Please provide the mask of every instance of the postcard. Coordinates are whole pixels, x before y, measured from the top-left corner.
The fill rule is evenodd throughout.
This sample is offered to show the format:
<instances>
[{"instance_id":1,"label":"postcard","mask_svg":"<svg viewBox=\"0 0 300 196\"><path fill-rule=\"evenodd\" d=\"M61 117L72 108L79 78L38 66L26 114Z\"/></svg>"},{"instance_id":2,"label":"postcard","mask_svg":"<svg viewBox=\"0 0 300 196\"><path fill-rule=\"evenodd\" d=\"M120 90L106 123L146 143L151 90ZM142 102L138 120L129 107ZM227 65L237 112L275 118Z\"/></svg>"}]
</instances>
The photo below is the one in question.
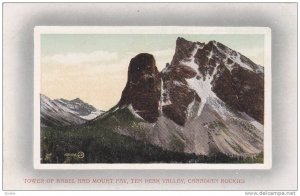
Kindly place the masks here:
<instances>
[{"instance_id":1,"label":"postcard","mask_svg":"<svg viewBox=\"0 0 300 196\"><path fill-rule=\"evenodd\" d=\"M101 26L96 27L80 26L36 26L34 33L34 76L34 165L36 169L270 169L272 157L271 144L271 32L268 27L232 27L126 26L121 27Z\"/></svg>"}]
</instances>

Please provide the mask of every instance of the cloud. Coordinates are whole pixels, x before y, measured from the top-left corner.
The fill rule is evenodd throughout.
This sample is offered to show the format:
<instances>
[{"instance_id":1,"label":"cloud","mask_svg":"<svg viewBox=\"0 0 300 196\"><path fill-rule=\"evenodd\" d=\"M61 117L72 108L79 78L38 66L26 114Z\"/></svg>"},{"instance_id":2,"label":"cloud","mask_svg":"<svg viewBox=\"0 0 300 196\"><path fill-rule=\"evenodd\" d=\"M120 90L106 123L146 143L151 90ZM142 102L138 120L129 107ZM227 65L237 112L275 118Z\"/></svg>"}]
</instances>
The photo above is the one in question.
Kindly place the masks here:
<instances>
[{"instance_id":1,"label":"cloud","mask_svg":"<svg viewBox=\"0 0 300 196\"><path fill-rule=\"evenodd\" d=\"M113 62L117 60L118 60L118 54L113 52L101 51L93 51L95 52L87 53L75 53L59 54L48 56L43 56L41 60L42 60L42 64L46 64L51 65L55 64L64 65L97 65L97 64Z\"/></svg>"},{"instance_id":2,"label":"cloud","mask_svg":"<svg viewBox=\"0 0 300 196\"><path fill-rule=\"evenodd\" d=\"M173 55L175 51L173 50L175 49L164 49L166 50L153 51L153 55L155 56L164 57L170 57L168 56Z\"/></svg>"},{"instance_id":3,"label":"cloud","mask_svg":"<svg viewBox=\"0 0 300 196\"><path fill-rule=\"evenodd\" d=\"M123 65L122 66L126 65L126 70L127 70L130 60L138 54L141 53L148 53L153 55L156 61L156 65L159 71L160 71L165 67L166 63L170 62L172 59L175 51L173 50L175 49L164 49L164 50L146 51L141 51L129 52L125 53L123 58L119 59L118 61L110 65L111 67L119 65Z\"/></svg>"}]
</instances>

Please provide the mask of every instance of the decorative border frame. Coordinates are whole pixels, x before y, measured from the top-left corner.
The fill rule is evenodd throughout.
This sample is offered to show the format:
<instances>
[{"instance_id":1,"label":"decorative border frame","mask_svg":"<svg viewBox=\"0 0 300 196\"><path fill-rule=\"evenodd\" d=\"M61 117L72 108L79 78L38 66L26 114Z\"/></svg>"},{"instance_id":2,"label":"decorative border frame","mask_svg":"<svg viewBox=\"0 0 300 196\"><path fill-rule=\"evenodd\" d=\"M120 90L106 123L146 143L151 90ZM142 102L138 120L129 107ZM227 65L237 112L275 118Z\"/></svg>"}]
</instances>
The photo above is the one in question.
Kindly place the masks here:
<instances>
[{"instance_id":1,"label":"decorative border frame","mask_svg":"<svg viewBox=\"0 0 300 196\"><path fill-rule=\"evenodd\" d=\"M176 170L223 169L271 169L272 165L272 140L271 101L271 29L267 27L218 27L166 26L121 26L119 27L105 26L36 26L34 30L34 150L34 169L69 169L73 170L110 169L126 169L135 170L144 169L149 170L153 169ZM111 33L116 34L259 34L264 35L264 72L265 76L264 91L264 117L265 121L264 126L264 164L211 164L207 163L187 164L173 164L165 163L155 164L151 163L133 164L121 164L117 163L109 164L92 163L84 164L41 164L40 161L40 49L41 45L40 40L40 34L107 34Z\"/></svg>"}]
</instances>

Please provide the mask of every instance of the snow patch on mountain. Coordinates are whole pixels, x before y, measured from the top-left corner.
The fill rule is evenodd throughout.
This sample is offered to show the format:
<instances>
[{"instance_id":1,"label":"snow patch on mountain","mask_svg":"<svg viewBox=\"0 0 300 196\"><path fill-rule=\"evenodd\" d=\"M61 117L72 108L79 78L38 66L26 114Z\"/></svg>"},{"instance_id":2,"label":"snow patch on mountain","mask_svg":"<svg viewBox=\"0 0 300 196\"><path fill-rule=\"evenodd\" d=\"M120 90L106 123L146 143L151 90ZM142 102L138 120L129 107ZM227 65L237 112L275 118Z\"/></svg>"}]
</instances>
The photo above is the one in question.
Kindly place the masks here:
<instances>
[{"instance_id":1,"label":"snow patch on mountain","mask_svg":"<svg viewBox=\"0 0 300 196\"><path fill-rule=\"evenodd\" d=\"M91 112L89 115L83 116L79 116L84 119L89 120L95 119L95 118L103 113L103 111L101 111L97 110L99 111L95 111Z\"/></svg>"},{"instance_id":2,"label":"snow patch on mountain","mask_svg":"<svg viewBox=\"0 0 300 196\"><path fill-rule=\"evenodd\" d=\"M199 65L195 63L195 56L199 48L200 49L203 47L198 44L196 44L195 47L192 52L191 55L188 60L183 60L179 62L182 63L182 64L190 67L196 72L198 76L201 75L198 69Z\"/></svg>"},{"instance_id":3,"label":"snow patch on mountain","mask_svg":"<svg viewBox=\"0 0 300 196\"><path fill-rule=\"evenodd\" d=\"M215 67L213 72L212 75L207 75L207 77L201 77L198 81L196 77L190 79L186 79L187 82L189 87L195 91L201 99L201 102L199 110L197 115L200 116L201 113L206 102L209 97L216 97L215 93L212 90L212 85L211 83L215 75L216 75L219 64Z\"/></svg>"},{"instance_id":4,"label":"snow patch on mountain","mask_svg":"<svg viewBox=\"0 0 300 196\"><path fill-rule=\"evenodd\" d=\"M169 93L164 87L164 83L162 79L161 80L161 92L159 104L159 111L162 112L162 107L168 105L172 104L170 100Z\"/></svg>"},{"instance_id":5,"label":"snow patch on mountain","mask_svg":"<svg viewBox=\"0 0 300 196\"><path fill-rule=\"evenodd\" d=\"M188 105L187 112L187 118L191 118L192 116L193 109L192 111L194 104L195 106L195 97L192 102Z\"/></svg>"},{"instance_id":6,"label":"snow patch on mountain","mask_svg":"<svg viewBox=\"0 0 300 196\"><path fill-rule=\"evenodd\" d=\"M127 105L129 106L127 107L132 114L137 118L143 120L144 120L138 113L138 111L134 110L133 106L130 104L131 105Z\"/></svg>"}]
</instances>

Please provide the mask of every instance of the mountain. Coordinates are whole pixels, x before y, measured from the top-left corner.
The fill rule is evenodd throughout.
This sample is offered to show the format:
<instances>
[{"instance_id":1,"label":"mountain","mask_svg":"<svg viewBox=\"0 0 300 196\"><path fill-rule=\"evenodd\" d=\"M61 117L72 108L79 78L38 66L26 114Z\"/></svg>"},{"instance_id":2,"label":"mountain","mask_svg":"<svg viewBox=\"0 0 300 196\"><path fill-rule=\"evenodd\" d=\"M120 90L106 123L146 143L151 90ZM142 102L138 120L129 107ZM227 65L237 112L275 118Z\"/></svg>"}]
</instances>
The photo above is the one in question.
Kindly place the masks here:
<instances>
[{"instance_id":1,"label":"mountain","mask_svg":"<svg viewBox=\"0 0 300 196\"><path fill-rule=\"evenodd\" d=\"M163 99L165 100L163 109L167 116L172 119L178 124L183 125L188 118L192 116L191 112L196 109L199 117L206 103L212 99L218 99L225 103L230 107L241 112L244 112L263 125L264 107L264 80L263 67L255 64L250 59L218 42L212 40L208 43L190 42L182 38L178 38L176 44L176 50L171 65L167 66L162 72L165 92Z\"/></svg>"},{"instance_id":2,"label":"mountain","mask_svg":"<svg viewBox=\"0 0 300 196\"><path fill-rule=\"evenodd\" d=\"M154 55L146 53L137 54L129 63L127 82L120 99L116 106L87 122L82 116L89 116L94 110L90 107L85 106L81 100L53 100L41 95L41 122L49 127L42 127L41 131L42 151L41 158L43 162L60 163L148 163L152 162L215 163L259 163L263 162L264 130L264 68L252 62L249 58L217 41L209 41L208 43L192 42L179 37L176 42L175 52L173 58L160 73L157 69ZM64 153L83 151L84 159L64 157ZM83 124L75 127L57 127L71 124Z\"/></svg>"},{"instance_id":3,"label":"mountain","mask_svg":"<svg viewBox=\"0 0 300 196\"><path fill-rule=\"evenodd\" d=\"M176 42L175 54L170 64L168 63L160 74L157 70L154 57L150 54L142 53L134 57L129 64L127 85L123 91L121 99L117 106L108 112L113 117L117 116L119 110L127 109L137 118L142 121L134 124L116 124L115 131L123 135L129 136L135 139L149 142L168 150L205 155L220 153L238 156L251 156L263 152L264 78L263 67L254 63L250 59L218 42L212 41L207 43L191 42L179 37ZM104 115L100 119L108 114Z\"/></svg>"},{"instance_id":4,"label":"mountain","mask_svg":"<svg viewBox=\"0 0 300 196\"><path fill-rule=\"evenodd\" d=\"M60 99L53 100L58 102L62 105L69 109L70 112L75 114L81 118L85 119L86 120L91 120L103 113L104 111L99 110L92 106L82 101L81 99L77 98L72 100Z\"/></svg>"},{"instance_id":5,"label":"mountain","mask_svg":"<svg viewBox=\"0 0 300 196\"><path fill-rule=\"evenodd\" d=\"M122 93L121 99L117 105L121 107L124 105L131 105L138 113L141 117L151 123L157 121L159 114L158 110L161 93L161 80L159 72L157 69L153 55L145 53L141 53L131 59L128 70L128 78L127 83Z\"/></svg>"},{"instance_id":6,"label":"mountain","mask_svg":"<svg viewBox=\"0 0 300 196\"><path fill-rule=\"evenodd\" d=\"M103 112L84 102L78 98L72 100L60 99L56 99L52 100L46 96L41 94L40 98L41 114L41 126L47 126L51 127L56 126L60 127L73 125L77 125L82 124L97 117Z\"/></svg>"}]
</instances>

